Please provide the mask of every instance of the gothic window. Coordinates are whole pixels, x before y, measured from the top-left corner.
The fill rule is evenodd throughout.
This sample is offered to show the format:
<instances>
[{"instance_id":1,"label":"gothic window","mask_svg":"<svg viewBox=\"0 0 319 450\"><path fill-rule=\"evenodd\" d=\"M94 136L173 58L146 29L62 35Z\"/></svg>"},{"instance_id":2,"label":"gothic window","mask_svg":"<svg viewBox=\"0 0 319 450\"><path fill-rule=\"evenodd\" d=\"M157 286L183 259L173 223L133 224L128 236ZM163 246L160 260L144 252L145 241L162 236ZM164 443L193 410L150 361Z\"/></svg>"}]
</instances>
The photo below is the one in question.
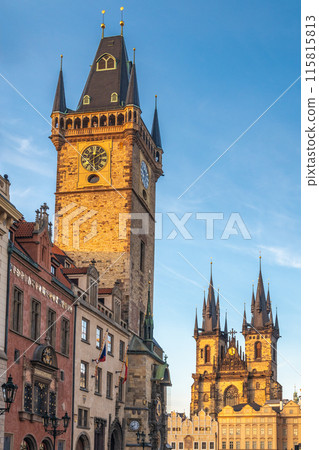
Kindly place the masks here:
<instances>
[{"instance_id":1,"label":"gothic window","mask_svg":"<svg viewBox=\"0 0 319 450\"><path fill-rule=\"evenodd\" d=\"M49 339L50 345L53 347L55 347L56 330L56 312L50 309L48 309L47 322L47 335Z\"/></svg>"},{"instance_id":2,"label":"gothic window","mask_svg":"<svg viewBox=\"0 0 319 450\"><path fill-rule=\"evenodd\" d=\"M106 116L104 115L103 114L100 118L100 124L101 128L102 126L106 126Z\"/></svg>"},{"instance_id":3,"label":"gothic window","mask_svg":"<svg viewBox=\"0 0 319 450\"><path fill-rule=\"evenodd\" d=\"M118 100L118 94L115 92L111 94L111 102L117 102Z\"/></svg>"},{"instance_id":4,"label":"gothic window","mask_svg":"<svg viewBox=\"0 0 319 450\"><path fill-rule=\"evenodd\" d=\"M123 114L119 114L117 117L117 123L118 125L122 125L124 122L124 116Z\"/></svg>"},{"instance_id":5,"label":"gothic window","mask_svg":"<svg viewBox=\"0 0 319 450\"><path fill-rule=\"evenodd\" d=\"M14 289L13 298L12 322L12 326L13 330L22 333L22 316L23 296L23 292L19 289L15 287Z\"/></svg>"},{"instance_id":6,"label":"gothic window","mask_svg":"<svg viewBox=\"0 0 319 450\"><path fill-rule=\"evenodd\" d=\"M66 124L66 129L71 129L72 127L72 119L68 118L70 119L67 119Z\"/></svg>"},{"instance_id":7,"label":"gothic window","mask_svg":"<svg viewBox=\"0 0 319 450\"><path fill-rule=\"evenodd\" d=\"M231 385L225 390L224 395L224 406L228 406L226 405L233 406L237 404L238 404L238 390L235 386Z\"/></svg>"},{"instance_id":8,"label":"gothic window","mask_svg":"<svg viewBox=\"0 0 319 450\"><path fill-rule=\"evenodd\" d=\"M89 95L85 95L83 98L83 105L87 105L90 104L90 97Z\"/></svg>"},{"instance_id":9,"label":"gothic window","mask_svg":"<svg viewBox=\"0 0 319 450\"><path fill-rule=\"evenodd\" d=\"M65 354L63 355L68 355L69 353L69 349L70 329L70 325L69 320L63 317L61 323L61 353Z\"/></svg>"},{"instance_id":10,"label":"gothic window","mask_svg":"<svg viewBox=\"0 0 319 450\"><path fill-rule=\"evenodd\" d=\"M60 128L63 129L64 129L64 120L62 117L60 120Z\"/></svg>"},{"instance_id":11,"label":"gothic window","mask_svg":"<svg viewBox=\"0 0 319 450\"><path fill-rule=\"evenodd\" d=\"M89 122L89 118L87 117L86 116L83 120L83 128L88 128Z\"/></svg>"},{"instance_id":12,"label":"gothic window","mask_svg":"<svg viewBox=\"0 0 319 450\"><path fill-rule=\"evenodd\" d=\"M105 54L101 56L97 62L96 70L99 71L111 70L116 69L116 62L115 58L111 55L107 54Z\"/></svg>"},{"instance_id":13,"label":"gothic window","mask_svg":"<svg viewBox=\"0 0 319 450\"><path fill-rule=\"evenodd\" d=\"M77 129L81 128L81 120L80 118L76 118L74 122L74 128Z\"/></svg>"},{"instance_id":14,"label":"gothic window","mask_svg":"<svg viewBox=\"0 0 319 450\"><path fill-rule=\"evenodd\" d=\"M31 310L31 339L36 340L40 335L40 317L41 303L34 299L32 299Z\"/></svg>"},{"instance_id":15,"label":"gothic window","mask_svg":"<svg viewBox=\"0 0 319 450\"><path fill-rule=\"evenodd\" d=\"M260 341L259 341L255 343L255 359L260 359L262 355L262 345Z\"/></svg>"},{"instance_id":16,"label":"gothic window","mask_svg":"<svg viewBox=\"0 0 319 450\"><path fill-rule=\"evenodd\" d=\"M109 126L114 126L115 124L115 117L112 113L109 117Z\"/></svg>"},{"instance_id":17,"label":"gothic window","mask_svg":"<svg viewBox=\"0 0 319 450\"><path fill-rule=\"evenodd\" d=\"M205 348L205 360L204 358L205 363L209 363L210 361L210 346L206 345Z\"/></svg>"},{"instance_id":18,"label":"gothic window","mask_svg":"<svg viewBox=\"0 0 319 450\"><path fill-rule=\"evenodd\" d=\"M91 120L92 127L98 127L98 119L95 115Z\"/></svg>"}]
</instances>

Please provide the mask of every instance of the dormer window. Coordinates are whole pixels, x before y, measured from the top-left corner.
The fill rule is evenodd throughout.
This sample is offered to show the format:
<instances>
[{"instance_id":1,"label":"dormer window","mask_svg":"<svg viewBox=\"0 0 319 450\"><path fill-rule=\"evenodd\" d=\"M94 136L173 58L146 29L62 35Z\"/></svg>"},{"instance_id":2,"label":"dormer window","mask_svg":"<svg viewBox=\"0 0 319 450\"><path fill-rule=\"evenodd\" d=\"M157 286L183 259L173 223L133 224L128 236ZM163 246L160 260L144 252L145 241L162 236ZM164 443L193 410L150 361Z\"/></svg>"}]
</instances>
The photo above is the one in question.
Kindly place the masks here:
<instances>
[{"instance_id":1,"label":"dormer window","mask_svg":"<svg viewBox=\"0 0 319 450\"><path fill-rule=\"evenodd\" d=\"M118 94L115 92L111 94L111 102L117 102L118 100Z\"/></svg>"},{"instance_id":2,"label":"dormer window","mask_svg":"<svg viewBox=\"0 0 319 450\"><path fill-rule=\"evenodd\" d=\"M103 54L97 62L96 70L98 71L111 70L116 69L116 60L113 56L108 54Z\"/></svg>"},{"instance_id":3,"label":"dormer window","mask_svg":"<svg viewBox=\"0 0 319 450\"><path fill-rule=\"evenodd\" d=\"M89 95L85 95L83 98L83 105L87 105L90 104L90 97Z\"/></svg>"}]
</instances>

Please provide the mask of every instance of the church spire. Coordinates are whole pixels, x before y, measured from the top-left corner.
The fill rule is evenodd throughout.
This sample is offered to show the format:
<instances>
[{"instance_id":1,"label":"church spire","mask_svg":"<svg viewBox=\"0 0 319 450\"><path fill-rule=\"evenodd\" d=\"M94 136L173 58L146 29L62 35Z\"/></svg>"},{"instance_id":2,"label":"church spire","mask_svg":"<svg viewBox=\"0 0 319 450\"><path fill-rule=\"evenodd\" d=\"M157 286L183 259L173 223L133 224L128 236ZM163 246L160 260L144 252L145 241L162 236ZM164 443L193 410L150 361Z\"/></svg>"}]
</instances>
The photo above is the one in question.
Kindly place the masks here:
<instances>
[{"instance_id":1,"label":"church spire","mask_svg":"<svg viewBox=\"0 0 319 450\"><path fill-rule=\"evenodd\" d=\"M198 324L197 313L197 309L196 307L195 319L194 332L194 336L195 338L198 337Z\"/></svg>"},{"instance_id":2,"label":"church spire","mask_svg":"<svg viewBox=\"0 0 319 450\"><path fill-rule=\"evenodd\" d=\"M59 76L53 106L52 113L54 112L58 112L65 113L67 108L66 107L65 92L64 87L63 74L62 67L63 55L61 55L61 59Z\"/></svg>"},{"instance_id":3,"label":"church spire","mask_svg":"<svg viewBox=\"0 0 319 450\"><path fill-rule=\"evenodd\" d=\"M135 62L135 48L133 49L134 53L134 56L132 68L131 70L129 83L127 92L126 101L125 100L126 105L133 105L139 107L140 107L137 80Z\"/></svg>"},{"instance_id":4,"label":"church spire","mask_svg":"<svg viewBox=\"0 0 319 450\"><path fill-rule=\"evenodd\" d=\"M245 332L247 329L247 325L246 310L246 304L244 304L244 310L243 319L242 328L242 332Z\"/></svg>"},{"instance_id":5,"label":"church spire","mask_svg":"<svg viewBox=\"0 0 319 450\"><path fill-rule=\"evenodd\" d=\"M202 317L202 330L205 331L205 325L206 309L206 305L205 290L204 291L204 298L203 302Z\"/></svg>"},{"instance_id":6,"label":"church spire","mask_svg":"<svg viewBox=\"0 0 319 450\"><path fill-rule=\"evenodd\" d=\"M254 322L253 324L255 328L264 328L268 321L267 304L265 295L264 286L261 267L261 255L260 258L260 262L258 282L257 287L255 304L254 313Z\"/></svg>"},{"instance_id":7,"label":"church spire","mask_svg":"<svg viewBox=\"0 0 319 450\"><path fill-rule=\"evenodd\" d=\"M157 108L157 94L155 97L155 107L153 121L151 133L152 138L154 142L157 147L162 148L161 138L159 124Z\"/></svg>"},{"instance_id":8,"label":"church spire","mask_svg":"<svg viewBox=\"0 0 319 450\"><path fill-rule=\"evenodd\" d=\"M227 315L227 310L225 314L225 318L224 333L227 340L228 334L228 330Z\"/></svg>"}]
</instances>

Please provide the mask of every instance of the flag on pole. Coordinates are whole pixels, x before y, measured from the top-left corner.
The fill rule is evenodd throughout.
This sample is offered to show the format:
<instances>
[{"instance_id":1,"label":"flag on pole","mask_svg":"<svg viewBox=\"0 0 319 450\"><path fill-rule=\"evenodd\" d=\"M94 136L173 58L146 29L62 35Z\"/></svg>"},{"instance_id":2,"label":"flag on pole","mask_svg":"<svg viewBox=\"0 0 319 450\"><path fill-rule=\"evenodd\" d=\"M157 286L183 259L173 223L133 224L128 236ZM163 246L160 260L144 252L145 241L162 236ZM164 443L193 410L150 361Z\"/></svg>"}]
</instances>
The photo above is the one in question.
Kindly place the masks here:
<instances>
[{"instance_id":1,"label":"flag on pole","mask_svg":"<svg viewBox=\"0 0 319 450\"><path fill-rule=\"evenodd\" d=\"M106 342L105 342L101 353L97 361L97 364L101 362L104 362L106 359Z\"/></svg>"},{"instance_id":2,"label":"flag on pole","mask_svg":"<svg viewBox=\"0 0 319 450\"><path fill-rule=\"evenodd\" d=\"M94 376L91 377L96 377L98 366L99 363L102 362L106 361L106 350L108 335L108 328L105 333L100 353L98 359L95 360L96 364Z\"/></svg>"}]
</instances>

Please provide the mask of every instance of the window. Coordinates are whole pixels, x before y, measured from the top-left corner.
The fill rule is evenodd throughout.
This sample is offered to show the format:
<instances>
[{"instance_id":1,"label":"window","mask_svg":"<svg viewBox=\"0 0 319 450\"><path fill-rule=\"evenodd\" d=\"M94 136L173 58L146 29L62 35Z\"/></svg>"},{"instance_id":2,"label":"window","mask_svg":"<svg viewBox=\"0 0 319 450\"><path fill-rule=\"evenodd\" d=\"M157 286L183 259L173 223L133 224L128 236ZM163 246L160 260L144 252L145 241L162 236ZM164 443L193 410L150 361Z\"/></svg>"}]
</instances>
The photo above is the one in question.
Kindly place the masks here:
<instances>
[{"instance_id":1,"label":"window","mask_svg":"<svg viewBox=\"0 0 319 450\"><path fill-rule=\"evenodd\" d=\"M264 435L265 433L265 431L263 427L261 428L260 429L260 435Z\"/></svg>"},{"instance_id":2,"label":"window","mask_svg":"<svg viewBox=\"0 0 319 450\"><path fill-rule=\"evenodd\" d=\"M198 442L194 442L194 450L198 450L199 448L199 443Z\"/></svg>"},{"instance_id":3,"label":"window","mask_svg":"<svg viewBox=\"0 0 319 450\"><path fill-rule=\"evenodd\" d=\"M141 240L140 243L140 269L143 273L144 272L145 258L145 245L144 241Z\"/></svg>"},{"instance_id":4,"label":"window","mask_svg":"<svg viewBox=\"0 0 319 450\"><path fill-rule=\"evenodd\" d=\"M227 432L226 427L223 427L222 430L222 435L226 436L224 435L226 435L226 430Z\"/></svg>"},{"instance_id":5,"label":"window","mask_svg":"<svg viewBox=\"0 0 319 450\"><path fill-rule=\"evenodd\" d=\"M256 436L257 434L257 428L255 427L253 427L253 436Z\"/></svg>"},{"instance_id":6,"label":"window","mask_svg":"<svg viewBox=\"0 0 319 450\"><path fill-rule=\"evenodd\" d=\"M263 450L265 448L265 444L263 440L261 440L260 443L260 449Z\"/></svg>"},{"instance_id":7,"label":"window","mask_svg":"<svg viewBox=\"0 0 319 450\"><path fill-rule=\"evenodd\" d=\"M58 450L64 450L66 449L65 445L65 441L58 441Z\"/></svg>"},{"instance_id":8,"label":"window","mask_svg":"<svg viewBox=\"0 0 319 450\"><path fill-rule=\"evenodd\" d=\"M69 354L69 350L70 330L70 325L69 320L63 317L62 316L61 323L61 353L65 354L63 355L67 355Z\"/></svg>"},{"instance_id":9,"label":"window","mask_svg":"<svg viewBox=\"0 0 319 450\"><path fill-rule=\"evenodd\" d=\"M4 450L12 450L13 446L12 448L12 435L5 435L4 440Z\"/></svg>"},{"instance_id":10,"label":"window","mask_svg":"<svg viewBox=\"0 0 319 450\"><path fill-rule=\"evenodd\" d=\"M250 436L250 428L248 427L246 427L245 432L246 436Z\"/></svg>"},{"instance_id":11,"label":"window","mask_svg":"<svg viewBox=\"0 0 319 450\"><path fill-rule=\"evenodd\" d=\"M250 448L249 443L249 441L245 441L245 449L248 450Z\"/></svg>"},{"instance_id":12,"label":"window","mask_svg":"<svg viewBox=\"0 0 319 450\"><path fill-rule=\"evenodd\" d=\"M269 442L268 440L268 449L272 449L273 448L271 439Z\"/></svg>"},{"instance_id":13,"label":"window","mask_svg":"<svg viewBox=\"0 0 319 450\"><path fill-rule=\"evenodd\" d=\"M52 347L55 347L56 329L56 312L51 309L48 309L47 320L47 335L49 339L49 342Z\"/></svg>"},{"instance_id":14,"label":"window","mask_svg":"<svg viewBox=\"0 0 319 450\"><path fill-rule=\"evenodd\" d=\"M88 364L85 362L81 361L80 370L80 388L83 389L87 390L88 380Z\"/></svg>"},{"instance_id":15,"label":"window","mask_svg":"<svg viewBox=\"0 0 319 450\"><path fill-rule=\"evenodd\" d=\"M262 345L260 341L259 341L255 343L255 359L260 359L262 355Z\"/></svg>"},{"instance_id":16,"label":"window","mask_svg":"<svg viewBox=\"0 0 319 450\"><path fill-rule=\"evenodd\" d=\"M112 398L113 379L113 374L111 372L107 372L107 376L106 391L106 397L110 399Z\"/></svg>"},{"instance_id":17,"label":"window","mask_svg":"<svg viewBox=\"0 0 319 450\"><path fill-rule=\"evenodd\" d=\"M232 449L234 448L233 443L233 441L230 441L229 444L229 448Z\"/></svg>"},{"instance_id":18,"label":"window","mask_svg":"<svg viewBox=\"0 0 319 450\"><path fill-rule=\"evenodd\" d=\"M123 378L120 377L119 379L118 394L118 399L121 403L123 400Z\"/></svg>"},{"instance_id":19,"label":"window","mask_svg":"<svg viewBox=\"0 0 319 450\"><path fill-rule=\"evenodd\" d=\"M257 441L252 441L252 449L257 449Z\"/></svg>"},{"instance_id":20,"label":"window","mask_svg":"<svg viewBox=\"0 0 319 450\"><path fill-rule=\"evenodd\" d=\"M234 433L234 431L233 427L230 427L229 430L229 435L233 435Z\"/></svg>"},{"instance_id":21,"label":"window","mask_svg":"<svg viewBox=\"0 0 319 450\"><path fill-rule=\"evenodd\" d=\"M272 427L269 427L268 430L268 435L272 435Z\"/></svg>"},{"instance_id":22,"label":"window","mask_svg":"<svg viewBox=\"0 0 319 450\"><path fill-rule=\"evenodd\" d=\"M237 450L240 449L240 441L236 441L236 448Z\"/></svg>"},{"instance_id":23,"label":"window","mask_svg":"<svg viewBox=\"0 0 319 450\"><path fill-rule=\"evenodd\" d=\"M205 348L205 363L209 363L210 361L210 346L206 345Z\"/></svg>"},{"instance_id":24,"label":"window","mask_svg":"<svg viewBox=\"0 0 319 450\"><path fill-rule=\"evenodd\" d=\"M115 58L111 55L107 54L105 54L101 56L97 63L96 70L98 71L111 70L116 69L116 62Z\"/></svg>"},{"instance_id":25,"label":"window","mask_svg":"<svg viewBox=\"0 0 319 450\"><path fill-rule=\"evenodd\" d=\"M13 330L17 332L22 333L22 319L23 297L23 292L19 289L15 287L14 289L13 298L12 319L12 326Z\"/></svg>"},{"instance_id":26,"label":"window","mask_svg":"<svg viewBox=\"0 0 319 450\"><path fill-rule=\"evenodd\" d=\"M293 429L293 434L294 436L298 436L298 429L299 428L295 427Z\"/></svg>"},{"instance_id":27,"label":"window","mask_svg":"<svg viewBox=\"0 0 319 450\"><path fill-rule=\"evenodd\" d=\"M120 340L119 351L119 359L120 361L124 361L124 357L125 357L124 353L125 349L125 344L124 342Z\"/></svg>"},{"instance_id":28,"label":"window","mask_svg":"<svg viewBox=\"0 0 319 450\"><path fill-rule=\"evenodd\" d=\"M183 450L183 442L179 442L179 450Z\"/></svg>"},{"instance_id":29,"label":"window","mask_svg":"<svg viewBox=\"0 0 319 450\"><path fill-rule=\"evenodd\" d=\"M226 441L222 441L222 449L226 449Z\"/></svg>"},{"instance_id":30,"label":"window","mask_svg":"<svg viewBox=\"0 0 319 450\"><path fill-rule=\"evenodd\" d=\"M87 428L88 428L88 410L82 408L78 408L78 427Z\"/></svg>"},{"instance_id":31,"label":"window","mask_svg":"<svg viewBox=\"0 0 319 450\"><path fill-rule=\"evenodd\" d=\"M51 274L54 276L56 276L56 267L53 265L51 265Z\"/></svg>"},{"instance_id":32,"label":"window","mask_svg":"<svg viewBox=\"0 0 319 450\"><path fill-rule=\"evenodd\" d=\"M206 442L202 442L202 450L206 450L207 446L206 447Z\"/></svg>"},{"instance_id":33,"label":"window","mask_svg":"<svg viewBox=\"0 0 319 450\"><path fill-rule=\"evenodd\" d=\"M82 341L88 342L88 335L89 321L87 319L83 318L82 317L81 330L81 337Z\"/></svg>"},{"instance_id":34,"label":"window","mask_svg":"<svg viewBox=\"0 0 319 450\"><path fill-rule=\"evenodd\" d=\"M83 105L86 105L90 104L90 96L86 95L83 97Z\"/></svg>"},{"instance_id":35,"label":"window","mask_svg":"<svg viewBox=\"0 0 319 450\"><path fill-rule=\"evenodd\" d=\"M111 94L111 102L117 102L118 100L118 94L115 92Z\"/></svg>"},{"instance_id":36,"label":"window","mask_svg":"<svg viewBox=\"0 0 319 450\"><path fill-rule=\"evenodd\" d=\"M48 384L44 383L37 380L34 383L34 388L33 392L34 398L34 413L40 415L40 416L44 415L47 410L48 412Z\"/></svg>"},{"instance_id":37,"label":"window","mask_svg":"<svg viewBox=\"0 0 319 450\"><path fill-rule=\"evenodd\" d=\"M107 348L108 354L113 354L113 335L109 334L108 335L108 343Z\"/></svg>"},{"instance_id":38,"label":"window","mask_svg":"<svg viewBox=\"0 0 319 450\"><path fill-rule=\"evenodd\" d=\"M176 450L174 449L176 449L176 443L174 442L171 443L172 449Z\"/></svg>"},{"instance_id":39,"label":"window","mask_svg":"<svg viewBox=\"0 0 319 450\"><path fill-rule=\"evenodd\" d=\"M97 327L96 330L96 348L101 349L102 343L102 334L103 332L101 328L99 327Z\"/></svg>"},{"instance_id":40,"label":"window","mask_svg":"<svg viewBox=\"0 0 319 450\"><path fill-rule=\"evenodd\" d=\"M96 372L95 379L95 394L101 394L101 385L102 373L102 369L99 367L98 367Z\"/></svg>"},{"instance_id":41,"label":"window","mask_svg":"<svg viewBox=\"0 0 319 450\"><path fill-rule=\"evenodd\" d=\"M240 429L238 426L236 429L236 435L240 435Z\"/></svg>"},{"instance_id":42,"label":"window","mask_svg":"<svg viewBox=\"0 0 319 450\"><path fill-rule=\"evenodd\" d=\"M41 303L34 299L32 299L31 310L31 339L36 340L40 335L40 322L41 312L40 314L41 308Z\"/></svg>"},{"instance_id":43,"label":"window","mask_svg":"<svg viewBox=\"0 0 319 450\"><path fill-rule=\"evenodd\" d=\"M214 450L214 442L210 442L209 444L209 448L210 450Z\"/></svg>"}]
</instances>

